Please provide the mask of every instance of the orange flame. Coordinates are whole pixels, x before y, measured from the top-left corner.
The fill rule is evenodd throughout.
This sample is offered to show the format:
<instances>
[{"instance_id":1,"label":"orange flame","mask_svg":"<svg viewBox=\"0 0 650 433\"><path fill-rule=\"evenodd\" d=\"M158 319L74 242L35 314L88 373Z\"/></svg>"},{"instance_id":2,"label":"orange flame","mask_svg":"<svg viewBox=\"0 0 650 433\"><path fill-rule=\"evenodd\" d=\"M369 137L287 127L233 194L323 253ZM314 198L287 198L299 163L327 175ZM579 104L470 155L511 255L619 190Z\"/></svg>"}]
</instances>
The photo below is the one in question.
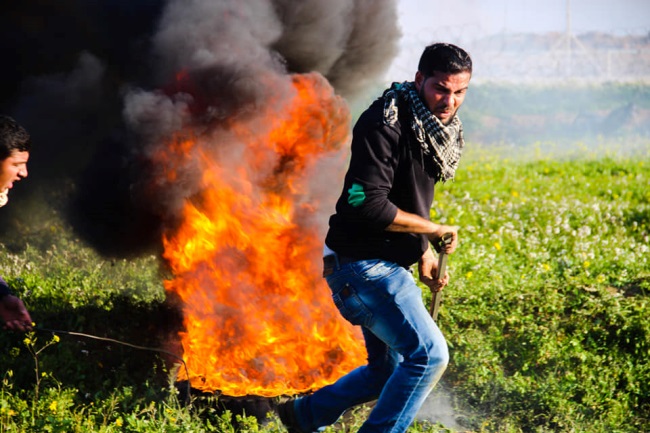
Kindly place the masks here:
<instances>
[{"instance_id":1,"label":"orange flame","mask_svg":"<svg viewBox=\"0 0 650 433\"><path fill-rule=\"evenodd\" d=\"M296 91L288 107L278 110L267 106L267 114L248 121L227 126L233 140L244 141L244 152L231 152L230 161L200 145L199 139L176 140L166 151L171 159L182 155L197 154L201 171L201 193L185 203L181 223L164 235L164 255L175 277L165 282L166 290L177 293L184 302L184 331L180 335L190 378L180 369L179 380L189 379L192 388L234 396L276 396L306 392L325 386L362 363L366 355L358 332L340 317L321 276L322 233L314 219L320 203L309 195L309 180L319 159L337 152L349 138L349 112L343 100L333 94L331 87L317 73L292 76L292 88ZM233 153L237 153L239 164L232 163ZM168 173L168 180L178 175ZM268 128L260 127L261 123L270 125ZM338 189L337 182L331 188Z\"/></svg>"}]
</instances>

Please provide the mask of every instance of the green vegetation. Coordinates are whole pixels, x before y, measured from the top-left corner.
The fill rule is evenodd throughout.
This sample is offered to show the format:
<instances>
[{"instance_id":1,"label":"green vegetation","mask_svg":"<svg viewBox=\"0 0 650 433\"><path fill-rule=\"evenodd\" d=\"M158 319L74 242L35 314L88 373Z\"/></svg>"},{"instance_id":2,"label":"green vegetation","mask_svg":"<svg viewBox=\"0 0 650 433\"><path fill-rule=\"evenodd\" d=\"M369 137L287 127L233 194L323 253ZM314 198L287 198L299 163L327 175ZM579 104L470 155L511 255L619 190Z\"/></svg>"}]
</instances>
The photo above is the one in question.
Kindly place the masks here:
<instances>
[{"instance_id":1,"label":"green vegetation","mask_svg":"<svg viewBox=\"0 0 650 433\"><path fill-rule=\"evenodd\" d=\"M514 85L510 83L485 83L472 85L472 91L468 92L467 103L462 109L478 112L489 113L501 117L513 115L513 107L517 107L517 113L524 114L536 114L545 115L549 113L558 113L562 114L575 113L588 109L597 110L610 110L617 105L632 103L644 109L650 109L650 86L642 83L627 83L613 82L598 84L588 84L573 82L568 82L564 85L552 84L542 84L534 85L526 84Z\"/></svg>"},{"instance_id":2,"label":"green vegetation","mask_svg":"<svg viewBox=\"0 0 650 433\"><path fill-rule=\"evenodd\" d=\"M650 147L646 140L633 143L634 154L610 151L620 143L577 144L569 152L545 143L526 149L477 148L470 144L455 181L438 187L433 219L460 226L461 244L450 258L451 285L445 290L439 322L450 343L452 360L441 384L451 391L463 432L650 432L650 322L647 314L650 280ZM240 416L198 398L188 407L174 385L173 359L165 352L150 351L83 337L39 331L27 334L0 332L0 432L249 432L278 433L286 431L274 417L258 424L256 418ZM159 264L155 256L129 260L106 260L78 242L54 213L47 224L39 228L52 243L0 249L0 271L28 305L39 327L81 332L179 353L167 344L180 325L179 312L163 293ZM368 409L362 406L328 432L355 431ZM420 422L410 429L414 432L453 431L443 426Z\"/></svg>"},{"instance_id":3,"label":"green vegetation","mask_svg":"<svg viewBox=\"0 0 650 433\"><path fill-rule=\"evenodd\" d=\"M456 182L444 187L435 210L437 219L461 226L462 244L453 258L453 282L447 293L439 321L452 346L452 361L445 379L466 407L474 429L489 431L545 431L626 432L647 431L650 427L650 323L646 312L650 287L650 167L647 150L644 158L623 159L597 152L598 160L585 156L578 159L515 161L489 156L492 151L484 148L485 154L462 167Z\"/></svg>"},{"instance_id":4,"label":"green vegetation","mask_svg":"<svg viewBox=\"0 0 650 433\"><path fill-rule=\"evenodd\" d=\"M649 137L650 133L648 122L650 115L650 86L638 83L620 83L590 84L570 82L562 85L541 84L535 85L525 84L515 85L511 84L485 83L473 85L462 108L462 119L471 141L528 144L541 140L557 142L573 142L586 138L591 142L601 136L611 139L623 135Z\"/></svg>"}]
</instances>

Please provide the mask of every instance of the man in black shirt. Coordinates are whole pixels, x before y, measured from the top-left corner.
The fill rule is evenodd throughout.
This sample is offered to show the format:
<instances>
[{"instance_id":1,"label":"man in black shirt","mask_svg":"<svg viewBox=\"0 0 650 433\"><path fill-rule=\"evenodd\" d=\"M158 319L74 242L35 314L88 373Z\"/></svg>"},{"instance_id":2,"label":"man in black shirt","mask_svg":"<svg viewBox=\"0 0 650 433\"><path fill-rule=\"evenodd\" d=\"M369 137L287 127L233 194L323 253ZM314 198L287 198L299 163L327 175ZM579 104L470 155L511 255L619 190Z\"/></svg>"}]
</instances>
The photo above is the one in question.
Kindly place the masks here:
<instances>
[{"instance_id":1,"label":"man in black shirt","mask_svg":"<svg viewBox=\"0 0 650 433\"><path fill-rule=\"evenodd\" d=\"M307 433L333 423L350 407L377 399L377 403L359 432L403 433L412 422L422 404L445 370L449 357L445 339L424 305L420 290L408 268L417 262L421 281L433 291L440 291L448 282L448 275L437 278L437 262L431 245L439 245L443 234L452 233L451 243L441 248L451 254L457 246L457 228L434 223L429 219L435 183L453 178L464 146L462 125L456 114L464 99L472 73L472 59L463 49L450 44L439 43L428 46L423 52L413 82L395 83L361 115L353 130L350 164L325 242L324 273L339 312L352 324L362 326L369 362L311 395L286 402L278 407L279 416L291 433Z\"/></svg>"},{"instance_id":2,"label":"man in black shirt","mask_svg":"<svg viewBox=\"0 0 650 433\"><path fill-rule=\"evenodd\" d=\"M29 134L13 119L6 116L0 116L0 208L8 202L8 194L14 183L27 176L27 163L29 156L30 145ZM32 320L22 301L12 294L5 280L0 277L0 317L4 323L4 328L24 331L30 329Z\"/></svg>"}]
</instances>

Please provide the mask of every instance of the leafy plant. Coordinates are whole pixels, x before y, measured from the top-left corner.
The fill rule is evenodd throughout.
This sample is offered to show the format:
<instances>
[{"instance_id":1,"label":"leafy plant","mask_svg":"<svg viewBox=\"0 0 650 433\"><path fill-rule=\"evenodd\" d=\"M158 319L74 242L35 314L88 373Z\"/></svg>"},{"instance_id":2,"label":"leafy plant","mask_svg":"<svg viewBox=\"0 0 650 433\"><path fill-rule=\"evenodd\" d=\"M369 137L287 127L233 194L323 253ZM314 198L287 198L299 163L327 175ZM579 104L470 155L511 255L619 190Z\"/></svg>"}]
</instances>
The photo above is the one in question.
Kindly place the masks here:
<instances>
[{"instance_id":1,"label":"leafy plant","mask_svg":"<svg viewBox=\"0 0 650 433\"><path fill-rule=\"evenodd\" d=\"M452 279L444 294L438 323L448 339L452 358L442 384L452 392L459 426L465 432L634 432L650 430L650 321L647 316L650 275L650 152L647 141L637 140L629 153L615 149L621 142L598 141L563 147L557 143L540 143L527 147L469 145L455 181L438 187L431 219L460 226L460 246L448 261ZM217 404L203 405L179 395L174 379L178 361L165 353L55 332L61 330L108 337L140 347L180 352L175 337L183 325L178 308L162 289L163 269L154 255L130 260L106 260L74 237L73 232L55 214L39 229L29 228L32 241L18 247L10 241L0 246L0 271L27 304L39 330L32 334L0 333L0 364L5 368L0 389L0 432L215 432L280 433L286 431L275 415L262 419L221 410ZM326 432L356 431L366 418L371 406L360 406L350 412ZM418 420L409 432L455 431L452 427ZM426 303L431 294L423 288Z\"/></svg>"}]
</instances>

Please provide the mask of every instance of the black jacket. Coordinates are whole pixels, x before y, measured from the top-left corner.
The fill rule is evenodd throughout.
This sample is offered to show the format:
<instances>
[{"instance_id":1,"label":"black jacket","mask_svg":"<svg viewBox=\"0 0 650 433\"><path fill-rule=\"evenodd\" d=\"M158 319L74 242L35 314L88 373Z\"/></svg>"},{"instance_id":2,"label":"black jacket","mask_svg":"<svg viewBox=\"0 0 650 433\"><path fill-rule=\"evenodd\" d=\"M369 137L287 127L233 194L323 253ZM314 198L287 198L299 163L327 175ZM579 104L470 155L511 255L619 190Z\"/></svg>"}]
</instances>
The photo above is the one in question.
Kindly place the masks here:
<instances>
[{"instance_id":1,"label":"black jacket","mask_svg":"<svg viewBox=\"0 0 650 433\"><path fill-rule=\"evenodd\" d=\"M394 262L407 267L418 261L428 247L427 235L384 231L386 227L393 222L398 209L429 219L434 190L433 164L423 156L420 144L416 140L410 126L408 107L399 107L400 118L393 127L383 124L383 110L384 100L380 97L360 117L353 130L350 165L346 174L342 193L336 204L336 213L330 217L328 234L325 241L327 246L342 256L358 259L381 259Z\"/></svg>"}]
</instances>

